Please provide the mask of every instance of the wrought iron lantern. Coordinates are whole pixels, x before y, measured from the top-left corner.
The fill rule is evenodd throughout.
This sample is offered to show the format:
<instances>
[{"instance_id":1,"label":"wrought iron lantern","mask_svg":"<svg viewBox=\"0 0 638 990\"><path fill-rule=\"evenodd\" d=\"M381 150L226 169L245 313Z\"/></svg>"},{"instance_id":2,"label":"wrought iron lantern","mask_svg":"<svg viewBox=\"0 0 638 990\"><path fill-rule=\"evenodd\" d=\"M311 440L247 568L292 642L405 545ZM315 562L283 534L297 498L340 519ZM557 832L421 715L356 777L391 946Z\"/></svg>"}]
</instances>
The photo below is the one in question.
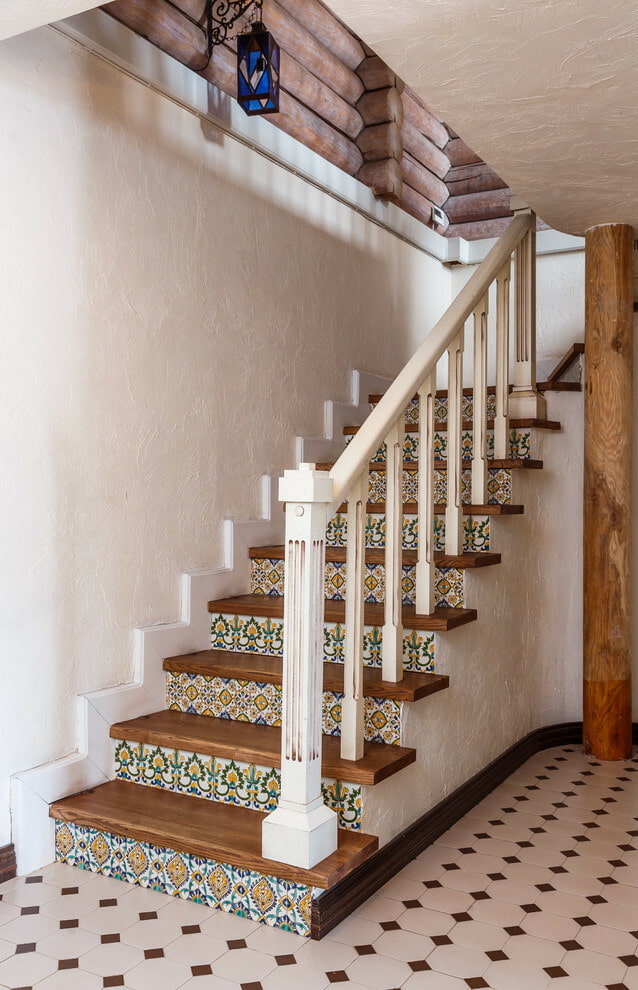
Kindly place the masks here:
<instances>
[{"instance_id":1,"label":"wrought iron lantern","mask_svg":"<svg viewBox=\"0 0 638 990\"><path fill-rule=\"evenodd\" d=\"M249 29L237 35L237 101L248 115L271 114L279 112L280 66L280 48L261 20L262 0L207 0L206 8L207 24L207 53L209 62L216 45L222 44L234 36L233 30L242 17L251 21Z\"/></svg>"},{"instance_id":2,"label":"wrought iron lantern","mask_svg":"<svg viewBox=\"0 0 638 990\"><path fill-rule=\"evenodd\" d=\"M237 101L248 115L277 113L279 109L279 85L280 51L279 47L262 22L257 20L252 26L250 33L240 35L237 40Z\"/></svg>"}]
</instances>

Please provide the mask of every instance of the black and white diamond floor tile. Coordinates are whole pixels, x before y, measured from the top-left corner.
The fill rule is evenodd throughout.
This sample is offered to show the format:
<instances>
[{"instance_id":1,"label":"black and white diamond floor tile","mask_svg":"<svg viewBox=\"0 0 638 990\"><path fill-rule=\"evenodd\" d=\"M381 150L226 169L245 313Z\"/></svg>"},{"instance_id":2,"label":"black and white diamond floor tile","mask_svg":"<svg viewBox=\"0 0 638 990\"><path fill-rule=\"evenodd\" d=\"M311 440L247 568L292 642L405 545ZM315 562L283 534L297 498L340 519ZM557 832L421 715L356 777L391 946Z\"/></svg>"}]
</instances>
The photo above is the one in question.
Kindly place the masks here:
<instances>
[{"instance_id":1,"label":"black and white diamond floor tile","mask_svg":"<svg viewBox=\"0 0 638 990\"><path fill-rule=\"evenodd\" d=\"M606 765L584 756L575 746L537 754L319 943L163 895L58 864L0 886L0 990L101 990L108 987L140 990L327 990L481 990L638 990L638 760Z\"/></svg>"}]
</instances>

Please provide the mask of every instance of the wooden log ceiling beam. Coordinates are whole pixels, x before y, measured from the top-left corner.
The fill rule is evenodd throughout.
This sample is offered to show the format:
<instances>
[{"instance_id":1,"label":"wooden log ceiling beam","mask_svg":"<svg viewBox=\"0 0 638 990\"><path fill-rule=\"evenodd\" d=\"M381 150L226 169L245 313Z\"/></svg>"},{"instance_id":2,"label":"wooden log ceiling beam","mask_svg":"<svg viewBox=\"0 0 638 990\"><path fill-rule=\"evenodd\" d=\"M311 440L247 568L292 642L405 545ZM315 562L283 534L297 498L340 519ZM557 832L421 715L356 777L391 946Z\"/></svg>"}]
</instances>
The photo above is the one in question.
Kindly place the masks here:
<instances>
[{"instance_id":1,"label":"wooden log ceiling beam","mask_svg":"<svg viewBox=\"0 0 638 990\"><path fill-rule=\"evenodd\" d=\"M631 677L632 655L632 467L633 287L632 280L634 230L626 224L599 225L586 231L585 284L585 339L586 353L584 390L585 404L584 541L583 737L585 752L603 760L625 760L632 756Z\"/></svg>"},{"instance_id":2,"label":"wooden log ceiling beam","mask_svg":"<svg viewBox=\"0 0 638 990\"><path fill-rule=\"evenodd\" d=\"M191 20L182 15L166 0L115 0L102 8L109 14L196 72L206 60L204 32ZM355 175L363 162L361 153L354 142L282 88L280 99L280 113L276 115L276 126L335 164L349 174ZM231 48L222 45L217 47L209 65L199 74L232 97L236 97L236 60Z\"/></svg>"},{"instance_id":3,"label":"wooden log ceiling beam","mask_svg":"<svg viewBox=\"0 0 638 990\"><path fill-rule=\"evenodd\" d=\"M337 17L318 0L279 0L281 7L303 25L325 48L330 50L339 60L352 70L356 70L366 56L363 45Z\"/></svg>"},{"instance_id":4,"label":"wooden log ceiling beam","mask_svg":"<svg viewBox=\"0 0 638 990\"><path fill-rule=\"evenodd\" d=\"M447 203L446 210L451 223L464 223L482 220L513 216L510 207L511 190L504 189L477 192L459 196L452 196Z\"/></svg>"},{"instance_id":5,"label":"wooden log ceiling beam","mask_svg":"<svg viewBox=\"0 0 638 990\"><path fill-rule=\"evenodd\" d=\"M507 183L502 179L488 166L484 164L476 165L462 166L451 169L446 178L446 184L450 192L450 196L459 196L477 192L485 192L507 188Z\"/></svg>"},{"instance_id":6,"label":"wooden log ceiling beam","mask_svg":"<svg viewBox=\"0 0 638 990\"><path fill-rule=\"evenodd\" d=\"M401 164L404 182L437 206L443 206L448 200L448 187L443 181L418 162L409 152L404 150L404 153Z\"/></svg>"},{"instance_id":7,"label":"wooden log ceiling beam","mask_svg":"<svg viewBox=\"0 0 638 990\"><path fill-rule=\"evenodd\" d=\"M400 128L403 123L404 115L402 98L395 86L364 93L357 103L357 109L366 127L388 122L395 122Z\"/></svg>"},{"instance_id":8,"label":"wooden log ceiling beam","mask_svg":"<svg viewBox=\"0 0 638 990\"><path fill-rule=\"evenodd\" d=\"M456 166L474 164L484 164L478 155L469 148L466 143L459 138L452 138L446 147L446 154L452 167Z\"/></svg>"},{"instance_id":9,"label":"wooden log ceiling beam","mask_svg":"<svg viewBox=\"0 0 638 990\"><path fill-rule=\"evenodd\" d=\"M441 179L445 178L449 170L450 164L447 153L442 151L433 144L431 140L421 133L409 120L405 119L402 130L404 147L418 162Z\"/></svg>"},{"instance_id":10,"label":"wooden log ceiling beam","mask_svg":"<svg viewBox=\"0 0 638 990\"><path fill-rule=\"evenodd\" d=\"M412 91L406 88L401 95L405 119L432 142L436 147L442 150L447 144L449 140L449 134L444 124L438 120L433 113L418 100Z\"/></svg>"}]
</instances>

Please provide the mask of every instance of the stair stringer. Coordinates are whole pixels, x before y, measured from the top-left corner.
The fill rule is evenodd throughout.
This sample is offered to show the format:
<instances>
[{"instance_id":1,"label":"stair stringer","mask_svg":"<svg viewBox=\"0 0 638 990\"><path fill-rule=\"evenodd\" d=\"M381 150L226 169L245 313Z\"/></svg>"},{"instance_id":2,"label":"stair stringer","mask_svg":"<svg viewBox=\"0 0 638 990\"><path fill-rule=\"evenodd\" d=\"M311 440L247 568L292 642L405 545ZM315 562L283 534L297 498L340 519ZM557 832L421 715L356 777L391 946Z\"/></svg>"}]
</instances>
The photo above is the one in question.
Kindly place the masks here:
<instances>
[{"instance_id":1,"label":"stair stringer","mask_svg":"<svg viewBox=\"0 0 638 990\"><path fill-rule=\"evenodd\" d=\"M369 395L385 392L393 379L366 372L352 371L350 404L327 400L324 404L324 437L297 437L295 454L297 466L301 463L321 463L333 461L342 453L344 446L343 428L346 426L361 425L370 413Z\"/></svg>"},{"instance_id":2,"label":"stair stringer","mask_svg":"<svg viewBox=\"0 0 638 990\"><path fill-rule=\"evenodd\" d=\"M24 875L54 860L54 825L48 814L50 803L102 783L114 777L114 742L109 735L110 726L115 722L147 714L165 707L166 688L162 660L169 656L208 649L210 645L210 619L207 609L208 600L244 593L250 588L249 546L283 542L284 518L277 505L277 479L264 475L260 481L262 518L240 521L225 520L223 524L224 564L220 567L183 573L180 582L180 620L134 630L134 681L81 695L76 698L77 714L77 751L62 758L13 775L11 781L12 840L16 848L18 874Z\"/></svg>"}]
</instances>

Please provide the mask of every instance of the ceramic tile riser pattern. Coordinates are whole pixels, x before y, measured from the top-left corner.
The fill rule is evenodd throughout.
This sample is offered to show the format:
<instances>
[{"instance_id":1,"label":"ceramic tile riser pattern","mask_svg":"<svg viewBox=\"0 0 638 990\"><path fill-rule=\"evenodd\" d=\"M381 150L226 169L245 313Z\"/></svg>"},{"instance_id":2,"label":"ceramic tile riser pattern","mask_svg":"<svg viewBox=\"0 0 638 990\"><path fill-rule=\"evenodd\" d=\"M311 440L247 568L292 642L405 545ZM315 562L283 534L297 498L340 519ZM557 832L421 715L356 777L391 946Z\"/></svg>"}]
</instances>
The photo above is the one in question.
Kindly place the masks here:
<instances>
[{"instance_id":1,"label":"ceramic tile riser pattern","mask_svg":"<svg viewBox=\"0 0 638 990\"><path fill-rule=\"evenodd\" d=\"M237 652L279 656L283 655L283 620L269 618L219 614L212 617L211 638L211 648ZM404 670L432 671L434 659L434 635L413 630L404 630ZM328 662L343 662L345 643L345 627L338 623L324 623L324 660ZM381 667L382 632L379 628L365 626L364 631L364 665ZM259 697L257 704L263 703Z\"/></svg>"},{"instance_id":2,"label":"ceramic tile riser pattern","mask_svg":"<svg viewBox=\"0 0 638 990\"><path fill-rule=\"evenodd\" d=\"M56 856L60 862L181 898L192 900L233 914L304 935L309 934L312 887L282 880L199 857L184 854L132 839L120 837L75 824L56 822Z\"/></svg>"},{"instance_id":3,"label":"ceramic tile riser pattern","mask_svg":"<svg viewBox=\"0 0 638 990\"><path fill-rule=\"evenodd\" d=\"M490 550L490 517L477 515L472 517L464 516L463 525L464 541L463 552L486 552ZM372 513L366 516L366 549L380 549L385 547L385 515ZM347 520L345 514L338 513L328 524L326 536L326 546L345 547L347 539ZM403 522L403 549L418 549L418 524L416 515L405 515ZM435 550L443 552L445 548L445 523L441 517L435 517Z\"/></svg>"},{"instance_id":4,"label":"ceramic tile riser pattern","mask_svg":"<svg viewBox=\"0 0 638 990\"><path fill-rule=\"evenodd\" d=\"M167 672L167 709L189 713L274 726L281 726L282 691L279 685L237 680L230 678L208 677L198 674ZM391 699L369 697L364 700L364 733L366 740L394 745L400 745L401 725L401 703ZM323 734L338 736L341 730L341 708L342 694L325 691L323 698Z\"/></svg>"},{"instance_id":5,"label":"ceramic tile riser pattern","mask_svg":"<svg viewBox=\"0 0 638 990\"><path fill-rule=\"evenodd\" d=\"M115 771L118 778L142 784L269 813L278 806L281 787L280 770L273 768L227 759L123 740L116 746ZM361 830L362 794L361 786L325 777L322 782L322 791L325 803L338 813L339 827L355 831Z\"/></svg>"},{"instance_id":6,"label":"ceramic tile riser pattern","mask_svg":"<svg viewBox=\"0 0 638 990\"><path fill-rule=\"evenodd\" d=\"M251 594L284 595L284 560L267 558L251 560ZM463 571L457 568L436 569L435 602L436 606L460 607L464 606ZM335 600L345 600L347 583L346 567L344 562L327 562L325 568L325 598ZM365 591L365 601L371 603L380 603L384 601L385 589L385 568L383 564L366 564ZM403 604L415 604L415 565L403 565Z\"/></svg>"}]
</instances>

